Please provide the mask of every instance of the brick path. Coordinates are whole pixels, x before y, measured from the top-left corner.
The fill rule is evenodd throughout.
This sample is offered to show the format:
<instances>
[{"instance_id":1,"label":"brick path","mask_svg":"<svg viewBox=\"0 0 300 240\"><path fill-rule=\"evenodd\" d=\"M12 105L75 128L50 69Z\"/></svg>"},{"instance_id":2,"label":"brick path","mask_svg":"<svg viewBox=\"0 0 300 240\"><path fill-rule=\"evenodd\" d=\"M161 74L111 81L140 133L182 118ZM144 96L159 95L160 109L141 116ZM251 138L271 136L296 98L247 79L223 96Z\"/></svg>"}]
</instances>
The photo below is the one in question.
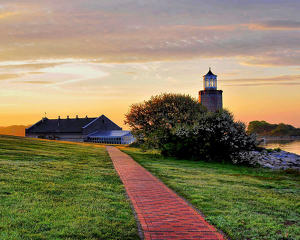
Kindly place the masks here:
<instances>
[{"instance_id":1,"label":"brick path","mask_svg":"<svg viewBox=\"0 0 300 240\"><path fill-rule=\"evenodd\" d=\"M156 239L225 239L215 228L205 221L203 217L183 200L149 172L134 161L131 157L112 146L107 146L106 148L120 177L124 184L127 192L134 207L136 213L141 224L145 240Z\"/></svg>"}]
</instances>

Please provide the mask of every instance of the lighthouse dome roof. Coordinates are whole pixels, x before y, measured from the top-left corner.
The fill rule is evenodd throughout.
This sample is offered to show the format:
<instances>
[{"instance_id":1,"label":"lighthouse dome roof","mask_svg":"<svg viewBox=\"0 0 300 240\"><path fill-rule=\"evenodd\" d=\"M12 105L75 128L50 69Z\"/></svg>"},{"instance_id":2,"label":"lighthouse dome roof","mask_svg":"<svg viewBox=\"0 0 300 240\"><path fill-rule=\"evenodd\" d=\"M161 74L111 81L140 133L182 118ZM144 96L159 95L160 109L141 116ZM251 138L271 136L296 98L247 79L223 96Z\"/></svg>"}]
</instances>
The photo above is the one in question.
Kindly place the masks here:
<instances>
[{"instance_id":1,"label":"lighthouse dome roof","mask_svg":"<svg viewBox=\"0 0 300 240\"><path fill-rule=\"evenodd\" d=\"M213 74L211 70L211 68L209 68L209 70L207 74L205 75L204 76L204 77L209 76L218 76L214 74Z\"/></svg>"}]
</instances>

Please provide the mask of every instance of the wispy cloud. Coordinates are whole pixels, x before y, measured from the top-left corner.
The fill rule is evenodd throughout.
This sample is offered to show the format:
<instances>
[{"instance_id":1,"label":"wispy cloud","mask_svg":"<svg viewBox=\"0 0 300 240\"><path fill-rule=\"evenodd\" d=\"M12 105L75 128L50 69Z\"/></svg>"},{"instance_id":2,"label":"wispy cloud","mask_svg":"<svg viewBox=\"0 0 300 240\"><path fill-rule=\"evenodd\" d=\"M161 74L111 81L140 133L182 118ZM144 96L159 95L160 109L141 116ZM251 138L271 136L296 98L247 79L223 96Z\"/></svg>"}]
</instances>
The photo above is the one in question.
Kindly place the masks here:
<instances>
[{"instance_id":1,"label":"wispy cloud","mask_svg":"<svg viewBox=\"0 0 300 240\"><path fill-rule=\"evenodd\" d=\"M18 13L18 15L7 19L2 25L3 29L0 33L2 47L0 61L40 59L84 59L90 61L98 61L104 63L123 63L134 62L139 63L155 61L179 61L183 59L240 57L245 64L260 65L299 65L300 53L295 51L299 46L299 36L300 22L294 19L298 18L299 1L276 1L272 2L262 1L215 1L189 0L184 2L176 0L152 1L129 0L103 1L88 1L78 0L68 4L57 1L40 1L34 0L26 4L19 1L5 1L5 5L0 14ZM294 52L292 57L283 51ZM261 58L261 61L252 61L252 58ZM279 51L283 54L271 57Z\"/></svg>"},{"instance_id":2,"label":"wispy cloud","mask_svg":"<svg viewBox=\"0 0 300 240\"><path fill-rule=\"evenodd\" d=\"M223 86L244 86L271 85L300 85L300 75L281 75L283 76L278 76L266 78L259 78L239 79L233 79L221 80Z\"/></svg>"},{"instance_id":3,"label":"wispy cloud","mask_svg":"<svg viewBox=\"0 0 300 240\"><path fill-rule=\"evenodd\" d=\"M139 74L137 72L124 72L124 74L132 75Z\"/></svg>"},{"instance_id":4,"label":"wispy cloud","mask_svg":"<svg viewBox=\"0 0 300 240\"><path fill-rule=\"evenodd\" d=\"M300 28L300 21L286 20L270 20L270 21L253 24L251 24L249 25L249 29L254 30L299 30Z\"/></svg>"},{"instance_id":5,"label":"wispy cloud","mask_svg":"<svg viewBox=\"0 0 300 240\"><path fill-rule=\"evenodd\" d=\"M11 83L16 83L21 84L19 83L24 84L53 84L56 82L48 81L15 81Z\"/></svg>"},{"instance_id":6,"label":"wispy cloud","mask_svg":"<svg viewBox=\"0 0 300 240\"><path fill-rule=\"evenodd\" d=\"M23 76L21 74L7 73L3 73L1 74L0 75L0 81L2 80L6 80L19 78Z\"/></svg>"}]
</instances>

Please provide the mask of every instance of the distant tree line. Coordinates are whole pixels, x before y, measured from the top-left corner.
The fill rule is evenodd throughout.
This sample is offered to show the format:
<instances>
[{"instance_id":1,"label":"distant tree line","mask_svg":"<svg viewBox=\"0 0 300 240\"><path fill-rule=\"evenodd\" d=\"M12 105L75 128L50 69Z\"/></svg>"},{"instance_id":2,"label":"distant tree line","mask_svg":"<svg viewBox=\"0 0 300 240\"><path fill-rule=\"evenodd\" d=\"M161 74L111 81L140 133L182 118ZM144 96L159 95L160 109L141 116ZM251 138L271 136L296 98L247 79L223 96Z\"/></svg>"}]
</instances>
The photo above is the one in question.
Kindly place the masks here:
<instances>
[{"instance_id":1,"label":"distant tree line","mask_svg":"<svg viewBox=\"0 0 300 240\"><path fill-rule=\"evenodd\" d=\"M159 149L164 156L171 156L179 158L218 162L229 162L237 164L248 164L252 161L249 153L256 148L257 144L256 139L256 134L248 134L244 123L234 120L233 114L226 110L220 110L216 112L208 112L206 108L196 100L187 95L170 93L170 94L165 93L157 96L152 96L150 100L138 103L132 105L129 112L125 116L125 122L130 128L142 147L146 149Z\"/></svg>"},{"instance_id":2,"label":"distant tree line","mask_svg":"<svg viewBox=\"0 0 300 240\"><path fill-rule=\"evenodd\" d=\"M295 128L294 126L282 123L276 124L271 124L265 121L253 121L249 123L248 128L248 132L251 133L256 133L261 135L280 136L300 136L300 128Z\"/></svg>"},{"instance_id":3,"label":"distant tree line","mask_svg":"<svg viewBox=\"0 0 300 240\"><path fill-rule=\"evenodd\" d=\"M21 136L24 137L25 135L25 129L29 127L31 125L26 126L22 125L11 125L13 126L1 127L0 128L0 134L7 135Z\"/></svg>"}]
</instances>

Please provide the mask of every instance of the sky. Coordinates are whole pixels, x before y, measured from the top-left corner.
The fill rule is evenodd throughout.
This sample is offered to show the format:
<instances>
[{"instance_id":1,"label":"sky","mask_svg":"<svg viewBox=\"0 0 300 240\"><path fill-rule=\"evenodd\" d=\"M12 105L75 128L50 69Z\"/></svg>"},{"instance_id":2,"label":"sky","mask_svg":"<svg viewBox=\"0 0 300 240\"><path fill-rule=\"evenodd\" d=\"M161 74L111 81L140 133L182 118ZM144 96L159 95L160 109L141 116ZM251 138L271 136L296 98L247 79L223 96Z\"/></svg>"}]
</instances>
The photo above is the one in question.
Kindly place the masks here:
<instances>
[{"instance_id":1,"label":"sky","mask_svg":"<svg viewBox=\"0 0 300 240\"><path fill-rule=\"evenodd\" d=\"M203 89L203 77L211 66L212 72L218 76L218 89L223 90L223 107L235 114L235 119L247 123L254 120L264 120L271 123L286 123L300 128L300 0L138 0L0 0L0 126L33 124L46 116L51 119L59 117L97 117L103 114L125 129L124 116L129 110L131 104L141 102L161 93L183 93L198 99L198 92Z\"/></svg>"}]
</instances>

